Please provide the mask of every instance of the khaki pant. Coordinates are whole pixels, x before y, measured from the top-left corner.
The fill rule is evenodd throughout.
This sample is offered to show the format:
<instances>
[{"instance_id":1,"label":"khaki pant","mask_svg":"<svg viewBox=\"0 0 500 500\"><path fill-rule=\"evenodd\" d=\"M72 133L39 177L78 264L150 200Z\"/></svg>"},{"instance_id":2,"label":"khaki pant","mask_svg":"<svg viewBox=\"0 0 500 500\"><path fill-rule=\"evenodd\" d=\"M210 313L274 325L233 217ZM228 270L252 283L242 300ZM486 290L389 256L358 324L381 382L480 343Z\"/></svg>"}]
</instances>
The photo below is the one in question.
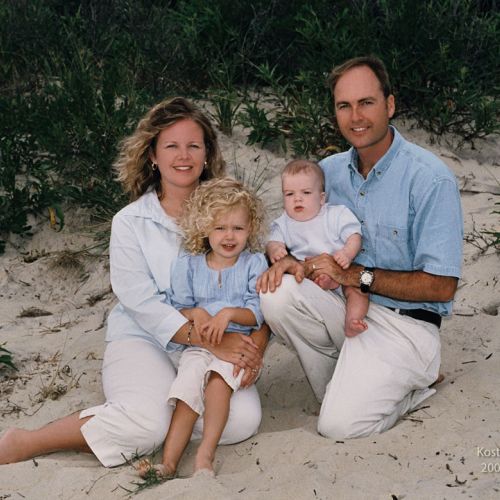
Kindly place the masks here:
<instances>
[{"instance_id":1,"label":"khaki pant","mask_svg":"<svg viewBox=\"0 0 500 500\"><path fill-rule=\"evenodd\" d=\"M175 407L178 399L184 402L199 415L203 415L205 408L204 399L204 394L208 377L212 371L219 374L234 393L240 388L242 377L245 371L241 370L236 378L233 374L234 364L219 359L207 350L199 347L192 347L186 349L181 356L178 369L177 376L171 386L168 401L171 406Z\"/></svg>"},{"instance_id":2,"label":"khaki pant","mask_svg":"<svg viewBox=\"0 0 500 500\"><path fill-rule=\"evenodd\" d=\"M406 316L401 316L387 308L371 303L367 316L368 330L352 338L345 338L344 331L345 301L336 294L322 289L307 279L298 285L293 276L285 275L280 287L273 293L261 294L261 307L266 321L274 332L291 348L295 350L318 401L322 402L317 431L322 435L336 439L360 437L382 432L392 427L399 418L435 392L427 387L437 379L440 363L440 343L438 327Z\"/></svg>"}]
</instances>

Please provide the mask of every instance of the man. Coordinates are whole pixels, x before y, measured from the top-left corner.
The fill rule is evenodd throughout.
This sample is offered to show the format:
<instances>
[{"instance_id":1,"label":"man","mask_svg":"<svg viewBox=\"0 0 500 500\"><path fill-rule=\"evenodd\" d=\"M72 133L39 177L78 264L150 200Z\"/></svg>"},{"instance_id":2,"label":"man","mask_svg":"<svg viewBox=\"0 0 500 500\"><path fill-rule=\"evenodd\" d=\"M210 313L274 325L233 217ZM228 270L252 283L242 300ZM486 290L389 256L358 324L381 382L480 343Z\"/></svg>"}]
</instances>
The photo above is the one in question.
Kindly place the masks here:
<instances>
[{"instance_id":1,"label":"man","mask_svg":"<svg viewBox=\"0 0 500 500\"><path fill-rule=\"evenodd\" d=\"M431 153L405 140L388 122L395 112L395 104L386 70L382 62L372 56L351 59L333 70L330 79L336 119L340 132L352 146L349 151L331 156L322 161L329 204L345 204L362 223L363 246L354 263L345 271L327 253L299 262L290 257L282 259L261 276L258 282L264 316L271 329L296 351L317 399L322 403L317 430L323 435L337 439L365 436L391 428L399 418L435 392L428 386L437 380L440 363L439 329L442 316L449 315L461 270L463 227L459 193L454 176L442 161ZM343 285L354 286L370 294L370 308L367 316L368 330L352 338L344 338L343 329L345 303L338 294L323 290L312 281L320 276L323 284L328 277Z\"/></svg>"}]
</instances>

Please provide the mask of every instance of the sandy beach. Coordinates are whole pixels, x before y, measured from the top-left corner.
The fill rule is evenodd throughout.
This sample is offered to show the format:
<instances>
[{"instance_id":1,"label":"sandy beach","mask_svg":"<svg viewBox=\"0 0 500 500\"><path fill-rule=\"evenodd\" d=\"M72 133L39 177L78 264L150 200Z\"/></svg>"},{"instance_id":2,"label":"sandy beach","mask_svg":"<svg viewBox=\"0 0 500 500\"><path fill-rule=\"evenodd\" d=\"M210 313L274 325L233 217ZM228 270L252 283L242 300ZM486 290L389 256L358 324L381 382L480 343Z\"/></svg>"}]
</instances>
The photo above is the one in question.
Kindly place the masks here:
<instances>
[{"instance_id":1,"label":"sandy beach","mask_svg":"<svg viewBox=\"0 0 500 500\"><path fill-rule=\"evenodd\" d=\"M266 351L264 372L257 383L263 406L263 420L258 434L243 443L218 448L215 478L191 477L195 448L191 443L180 467L179 478L140 492L137 498L152 499L446 499L463 498L486 499L500 498L500 438L499 423L500 389L500 329L498 315L500 307L500 253L486 246L488 237L480 231L499 229L499 215L492 212L500 201L499 137L475 141L475 147L453 148L444 138L439 145L431 141L427 133L397 122L398 129L411 140L433 151L455 172L460 186L465 225L464 266L452 318L444 320L441 330L443 382L437 386L437 394L383 435L342 442L325 439L316 433L318 406L296 356L275 340ZM66 213L66 225L60 233L51 228L47 216L33 220L33 238L10 237L5 254L0 257L0 343L11 351L19 372L0 369L0 433L12 426L33 429L54 419L103 401L100 372L104 348L105 320L116 300L110 288L107 250L88 249L96 244L88 211L73 210ZM131 464L107 470L91 455L66 452L56 453L22 463L0 466L0 499L111 499L128 497L140 481ZM271 218L280 212L281 200L279 174L286 157L245 145L243 131L236 131L232 138L220 136L225 158L235 174L260 187Z\"/></svg>"}]
</instances>

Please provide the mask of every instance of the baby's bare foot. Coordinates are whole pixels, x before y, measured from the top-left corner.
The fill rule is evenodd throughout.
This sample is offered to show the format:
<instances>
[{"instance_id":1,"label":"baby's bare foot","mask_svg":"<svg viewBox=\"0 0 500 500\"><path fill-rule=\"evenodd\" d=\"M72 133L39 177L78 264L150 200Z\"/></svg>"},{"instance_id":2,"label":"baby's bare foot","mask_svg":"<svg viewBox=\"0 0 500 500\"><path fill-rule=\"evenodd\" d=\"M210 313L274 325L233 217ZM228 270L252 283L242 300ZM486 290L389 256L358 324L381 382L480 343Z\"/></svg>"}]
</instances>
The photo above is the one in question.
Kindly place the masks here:
<instances>
[{"instance_id":1,"label":"baby's bare foot","mask_svg":"<svg viewBox=\"0 0 500 500\"><path fill-rule=\"evenodd\" d=\"M365 331L368 327L367 323L363 320L356 319L352 319L348 321L346 321L345 333L346 337L353 337Z\"/></svg>"},{"instance_id":2,"label":"baby's bare foot","mask_svg":"<svg viewBox=\"0 0 500 500\"><path fill-rule=\"evenodd\" d=\"M32 458L29 452L29 437L30 431L16 428L11 428L6 431L0 439L0 464L14 463Z\"/></svg>"}]
</instances>

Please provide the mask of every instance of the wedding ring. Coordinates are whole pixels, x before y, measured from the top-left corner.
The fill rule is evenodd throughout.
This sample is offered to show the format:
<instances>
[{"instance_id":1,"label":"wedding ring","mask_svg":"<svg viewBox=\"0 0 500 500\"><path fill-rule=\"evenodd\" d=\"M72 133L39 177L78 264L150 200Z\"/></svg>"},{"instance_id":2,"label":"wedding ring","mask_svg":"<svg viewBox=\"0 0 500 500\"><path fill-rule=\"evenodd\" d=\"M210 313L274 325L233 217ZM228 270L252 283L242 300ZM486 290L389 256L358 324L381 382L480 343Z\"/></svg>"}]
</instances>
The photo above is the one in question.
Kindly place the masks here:
<instances>
[{"instance_id":1,"label":"wedding ring","mask_svg":"<svg viewBox=\"0 0 500 500\"><path fill-rule=\"evenodd\" d=\"M316 265L314 264L312 264L312 270L315 271L316 269Z\"/></svg>"},{"instance_id":2,"label":"wedding ring","mask_svg":"<svg viewBox=\"0 0 500 500\"><path fill-rule=\"evenodd\" d=\"M253 374L257 373L257 371L259 370L255 369L250 370L253 372L251 373L255 373Z\"/></svg>"}]
</instances>

